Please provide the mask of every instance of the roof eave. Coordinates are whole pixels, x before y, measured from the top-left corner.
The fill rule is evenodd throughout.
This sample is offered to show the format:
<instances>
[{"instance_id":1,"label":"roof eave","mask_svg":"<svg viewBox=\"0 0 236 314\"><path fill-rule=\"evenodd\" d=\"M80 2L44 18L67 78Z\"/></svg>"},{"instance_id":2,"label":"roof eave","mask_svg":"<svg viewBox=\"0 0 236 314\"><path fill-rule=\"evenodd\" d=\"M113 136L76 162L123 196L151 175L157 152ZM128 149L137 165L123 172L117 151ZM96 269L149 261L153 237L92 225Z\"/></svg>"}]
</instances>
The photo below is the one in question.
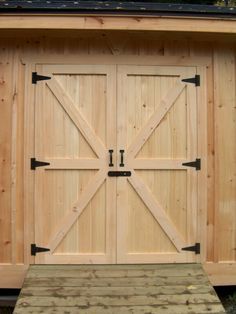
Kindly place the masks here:
<instances>
[{"instance_id":1,"label":"roof eave","mask_svg":"<svg viewBox=\"0 0 236 314\"><path fill-rule=\"evenodd\" d=\"M182 17L174 16L125 16L103 15L59 14L2 14L0 20L0 29L4 30L8 30L12 29L17 30L35 29L42 30L106 30L133 31L157 31L174 32L203 33L221 33L236 34L236 27L235 20L219 18Z\"/></svg>"},{"instance_id":2,"label":"roof eave","mask_svg":"<svg viewBox=\"0 0 236 314\"><path fill-rule=\"evenodd\" d=\"M20 14L29 13L44 13L57 14L63 13L94 14L135 15L160 15L183 16L217 17L222 16L230 18L236 15L236 8L232 7L226 7L210 5L183 4L163 3L157 3L150 0L149 2L139 1L107 1L75 0L56 0L58 1L50 0L5 0L0 3L0 12Z\"/></svg>"},{"instance_id":3,"label":"roof eave","mask_svg":"<svg viewBox=\"0 0 236 314\"><path fill-rule=\"evenodd\" d=\"M59 10L53 9L3 9L0 8L0 14L2 15L6 14L11 15L17 15L19 16L23 14L26 15L33 15L37 14L46 15L68 15L68 16L72 15L105 16L120 16L118 17L124 16L129 17L127 16L134 17L134 16L141 17L139 16L146 17L184 17L182 18L191 17L195 17L205 19L213 18L218 19L236 19L236 14L222 13L223 12L213 13L190 12L186 11L179 12L173 11L147 11L149 10L143 11L127 11L123 10L115 11L111 10L101 11L103 10L95 11L87 10L61 9Z\"/></svg>"}]
</instances>

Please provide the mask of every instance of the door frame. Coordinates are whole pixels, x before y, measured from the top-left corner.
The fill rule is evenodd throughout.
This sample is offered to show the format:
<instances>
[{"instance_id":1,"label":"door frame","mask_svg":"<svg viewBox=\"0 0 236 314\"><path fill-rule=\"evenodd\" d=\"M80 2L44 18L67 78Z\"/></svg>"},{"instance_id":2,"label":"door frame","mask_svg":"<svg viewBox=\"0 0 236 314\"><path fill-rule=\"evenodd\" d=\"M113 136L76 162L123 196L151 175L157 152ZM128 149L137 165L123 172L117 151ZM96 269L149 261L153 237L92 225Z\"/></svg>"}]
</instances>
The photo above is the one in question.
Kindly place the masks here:
<instances>
[{"instance_id":1,"label":"door frame","mask_svg":"<svg viewBox=\"0 0 236 314\"><path fill-rule=\"evenodd\" d=\"M198 190L202 193L198 193L197 232L197 238L201 245L201 253L197 258L198 262L206 262L207 234L207 83L206 79L207 75L207 67L211 61L209 57L189 57L189 58L149 56L145 58L142 56L123 55L119 56L115 55L80 55L78 56L72 55L66 57L66 64L91 65L106 65L110 64L117 65L138 65L169 66L185 66L196 67L196 73L200 75L201 79L201 85L197 89L197 104L201 103L201 106L197 105L197 114L198 136L197 140L198 148L198 157L201 158L201 171L198 172ZM32 82L32 72L36 72L36 65L45 64L65 64L65 56L59 55L30 55L22 56L22 61L25 66L25 87L24 110L24 204L24 261L27 265L35 263L35 259L31 254L30 245L35 242L34 197L34 189L35 179L34 173L30 168L30 158L34 157L35 144L34 139L35 129L34 124L35 114L34 110L35 106L35 86Z\"/></svg>"}]
</instances>

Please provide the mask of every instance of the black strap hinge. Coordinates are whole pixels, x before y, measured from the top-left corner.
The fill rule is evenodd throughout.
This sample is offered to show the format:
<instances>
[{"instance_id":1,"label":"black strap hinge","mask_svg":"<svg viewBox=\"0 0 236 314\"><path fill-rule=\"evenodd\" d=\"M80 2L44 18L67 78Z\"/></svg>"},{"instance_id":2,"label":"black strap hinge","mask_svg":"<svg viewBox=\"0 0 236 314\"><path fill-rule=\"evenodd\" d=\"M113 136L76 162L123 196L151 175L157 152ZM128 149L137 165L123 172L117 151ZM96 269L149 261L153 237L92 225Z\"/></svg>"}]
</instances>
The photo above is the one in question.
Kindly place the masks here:
<instances>
[{"instance_id":1,"label":"black strap hinge","mask_svg":"<svg viewBox=\"0 0 236 314\"><path fill-rule=\"evenodd\" d=\"M31 170L35 170L38 166L39 167L50 165L50 164L49 162L45 162L36 160L36 158L31 158Z\"/></svg>"},{"instance_id":2,"label":"black strap hinge","mask_svg":"<svg viewBox=\"0 0 236 314\"><path fill-rule=\"evenodd\" d=\"M182 79L182 82L191 83L196 85L194 86L200 86L200 75L194 75L196 76L192 78Z\"/></svg>"},{"instance_id":3,"label":"black strap hinge","mask_svg":"<svg viewBox=\"0 0 236 314\"><path fill-rule=\"evenodd\" d=\"M109 171L108 174L109 177L129 177L131 176L131 172L129 171Z\"/></svg>"},{"instance_id":4,"label":"black strap hinge","mask_svg":"<svg viewBox=\"0 0 236 314\"><path fill-rule=\"evenodd\" d=\"M48 80L52 78L48 76L45 76L37 74L37 72L32 72L32 84L37 84L37 81Z\"/></svg>"},{"instance_id":5,"label":"black strap hinge","mask_svg":"<svg viewBox=\"0 0 236 314\"><path fill-rule=\"evenodd\" d=\"M201 160L200 158L196 158L196 160L191 162L183 163L182 164L183 166L192 167L193 167L197 170L201 170Z\"/></svg>"},{"instance_id":6,"label":"black strap hinge","mask_svg":"<svg viewBox=\"0 0 236 314\"><path fill-rule=\"evenodd\" d=\"M194 253L196 254L200 254L200 243L195 243L195 245L183 248L181 249L184 251L196 252Z\"/></svg>"},{"instance_id":7,"label":"black strap hinge","mask_svg":"<svg viewBox=\"0 0 236 314\"><path fill-rule=\"evenodd\" d=\"M32 256L36 256L37 253L40 253L50 251L50 249L41 247L37 247L36 244L31 244L31 254Z\"/></svg>"}]
</instances>

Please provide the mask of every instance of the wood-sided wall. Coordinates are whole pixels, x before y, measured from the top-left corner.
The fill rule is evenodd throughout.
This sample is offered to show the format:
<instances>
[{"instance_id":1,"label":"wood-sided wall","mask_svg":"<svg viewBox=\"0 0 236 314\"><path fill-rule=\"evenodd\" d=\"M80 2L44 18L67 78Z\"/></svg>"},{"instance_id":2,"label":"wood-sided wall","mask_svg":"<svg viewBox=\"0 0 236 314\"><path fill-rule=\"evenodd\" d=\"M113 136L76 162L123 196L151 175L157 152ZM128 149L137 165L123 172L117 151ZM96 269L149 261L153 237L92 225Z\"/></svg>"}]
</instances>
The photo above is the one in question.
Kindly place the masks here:
<instances>
[{"instance_id":1,"label":"wood-sided wall","mask_svg":"<svg viewBox=\"0 0 236 314\"><path fill-rule=\"evenodd\" d=\"M207 136L208 146L208 177L207 196L208 200L207 217L207 233L206 238L207 254L206 269L211 279L213 284L236 284L236 37L199 35L148 32L144 33L126 32L49 32L1 32L0 53L0 287L20 287L27 266L24 242L24 233L26 217L24 217L24 138L24 94L25 56L40 55L53 57L56 53L70 58L70 55L125 55L156 56L158 65L158 57L177 57L181 59L187 57L207 57L207 68L208 132Z\"/></svg>"}]
</instances>

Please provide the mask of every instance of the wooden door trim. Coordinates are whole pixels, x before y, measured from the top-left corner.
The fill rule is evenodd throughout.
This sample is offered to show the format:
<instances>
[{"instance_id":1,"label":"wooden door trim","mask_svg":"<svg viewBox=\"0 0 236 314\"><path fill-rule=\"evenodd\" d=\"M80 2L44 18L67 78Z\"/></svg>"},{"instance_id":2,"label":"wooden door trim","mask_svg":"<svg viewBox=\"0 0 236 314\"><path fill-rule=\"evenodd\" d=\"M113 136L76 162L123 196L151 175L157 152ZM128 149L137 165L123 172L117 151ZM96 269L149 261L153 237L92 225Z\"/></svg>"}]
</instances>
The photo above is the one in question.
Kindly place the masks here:
<instances>
[{"instance_id":1,"label":"wooden door trim","mask_svg":"<svg viewBox=\"0 0 236 314\"><path fill-rule=\"evenodd\" d=\"M77 255L69 254L54 254L56 255L49 254L45 254L44 261L45 264L57 264L55 263L62 264L78 264L78 259ZM102 253L93 253L93 257L94 255L96 258L96 264L108 264L106 255ZM79 264L87 264L91 263L92 265L91 254L81 253L80 254L79 258L80 262Z\"/></svg>"},{"instance_id":2,"label":"wooden door trim","mask_svg":"<svg viewBox=\"0 0 236 314\"><path fill-rule=\"evenodd\" d=\"M53 170L60 169L100 169L103 165L104 167L104 161L98 160L100 159L90 158L78 158L74 159L70 158L47 158L47 161L49 164L45 170L50 170L55 169Z\"/></svg>"},{"instance_id":3,"label":"wooden door trim","mask_svg":"<svg viewBox=\"0 0 236 314\"><path fill-rule=\"evenodd\" d=\"M34 134L35 126L33 122L35 115L35 86L33 86L31 80L32 72L35 72L36 65L30 63L26 65L25 72L25 94L24 103L24 203L24 264L30 264L35 262L35 258L31 254L30 248L32 243L34 243L35 239L35 227L34 229L35 222L34 203L35 181L35 177L33 173L30 168L30 158L34 157L34 153L35 141Z\"/></svg>"},{"instance_id":4,"label":"wooden door trim","mask_svg":"<svg viewBox=\"0 0 236 314\"><path fill-rule=\"evenodd\" d=\"M198 239L201 244L201 253L197 260L200 262L206 262L207 250L207 213L208 209L207 204L207 186L208 182L207 163L208 158L207 147L208 143L207 130L207 73L207 67L197 67L197 74L199 74L201 78L201 88L197 88L197 99L198 105L197 109L198 125L198 152L201 159L201 171L198 172L198 190L201 191L201 195L198 196L198 210L197 214L198 218L197 233Z\"/></svg>"},{"instance_id":5,"label":"wooden door trim","mask_svg":"<svg viewBox=\"0 0 236 314\"><path fill-rule=\"evenodd\" d=\"M66 60L67 64L86 65L84 64L97 65L115 65L113 64L122 65L144 65L167 66L177 66L175 67L184 66L195 67L206 66L211 64L211 58L202 56L195 57L164 56L142 55L138 56L132 55L123 55L101 54L92 55L82 54L77 55L73 54L68 54ZM33 63L34 64L65 64L65 56L61 54L33 54L31 53L29 54L26 53L20 57L23 64Z\"/></svg>"},{"instance_id":6,"label":"wooden door trim","mask_svg":"<svg viewBox=\"0 0 236 314\"><path fill-rule=\"evenodd\" d=\"M149 158L151 159L145 158L135 158L128 162L127 163L127 168L139 169L146 170L159 170L164 169L162 170L169 169L167 170L187 169L187 166L183 166L182 164L188 162L188 159L177 159L173 160L161 158Z\"/></svg>"},{"instance_id":7,"label":"wooden door trim","mask_svg":"<svg viewBox=\"0 0 236 314\"><path fill-rule=\"evenodd\" d=\"M133 264L137 264L137 259L141 260L142 262L140 263L154 264L161 263L165 264L170 263L195 263L196 261L195 257L193 254L189 254L192 256L188 256L189 253L181 253L181 254L177 252L178 253L164 253L166 254L158 253L148 253L150 254L142 253L132 253L122 254L120 255L118 260L120 264L128 264L126 263Z\"/></svg>"}]
</instances>

